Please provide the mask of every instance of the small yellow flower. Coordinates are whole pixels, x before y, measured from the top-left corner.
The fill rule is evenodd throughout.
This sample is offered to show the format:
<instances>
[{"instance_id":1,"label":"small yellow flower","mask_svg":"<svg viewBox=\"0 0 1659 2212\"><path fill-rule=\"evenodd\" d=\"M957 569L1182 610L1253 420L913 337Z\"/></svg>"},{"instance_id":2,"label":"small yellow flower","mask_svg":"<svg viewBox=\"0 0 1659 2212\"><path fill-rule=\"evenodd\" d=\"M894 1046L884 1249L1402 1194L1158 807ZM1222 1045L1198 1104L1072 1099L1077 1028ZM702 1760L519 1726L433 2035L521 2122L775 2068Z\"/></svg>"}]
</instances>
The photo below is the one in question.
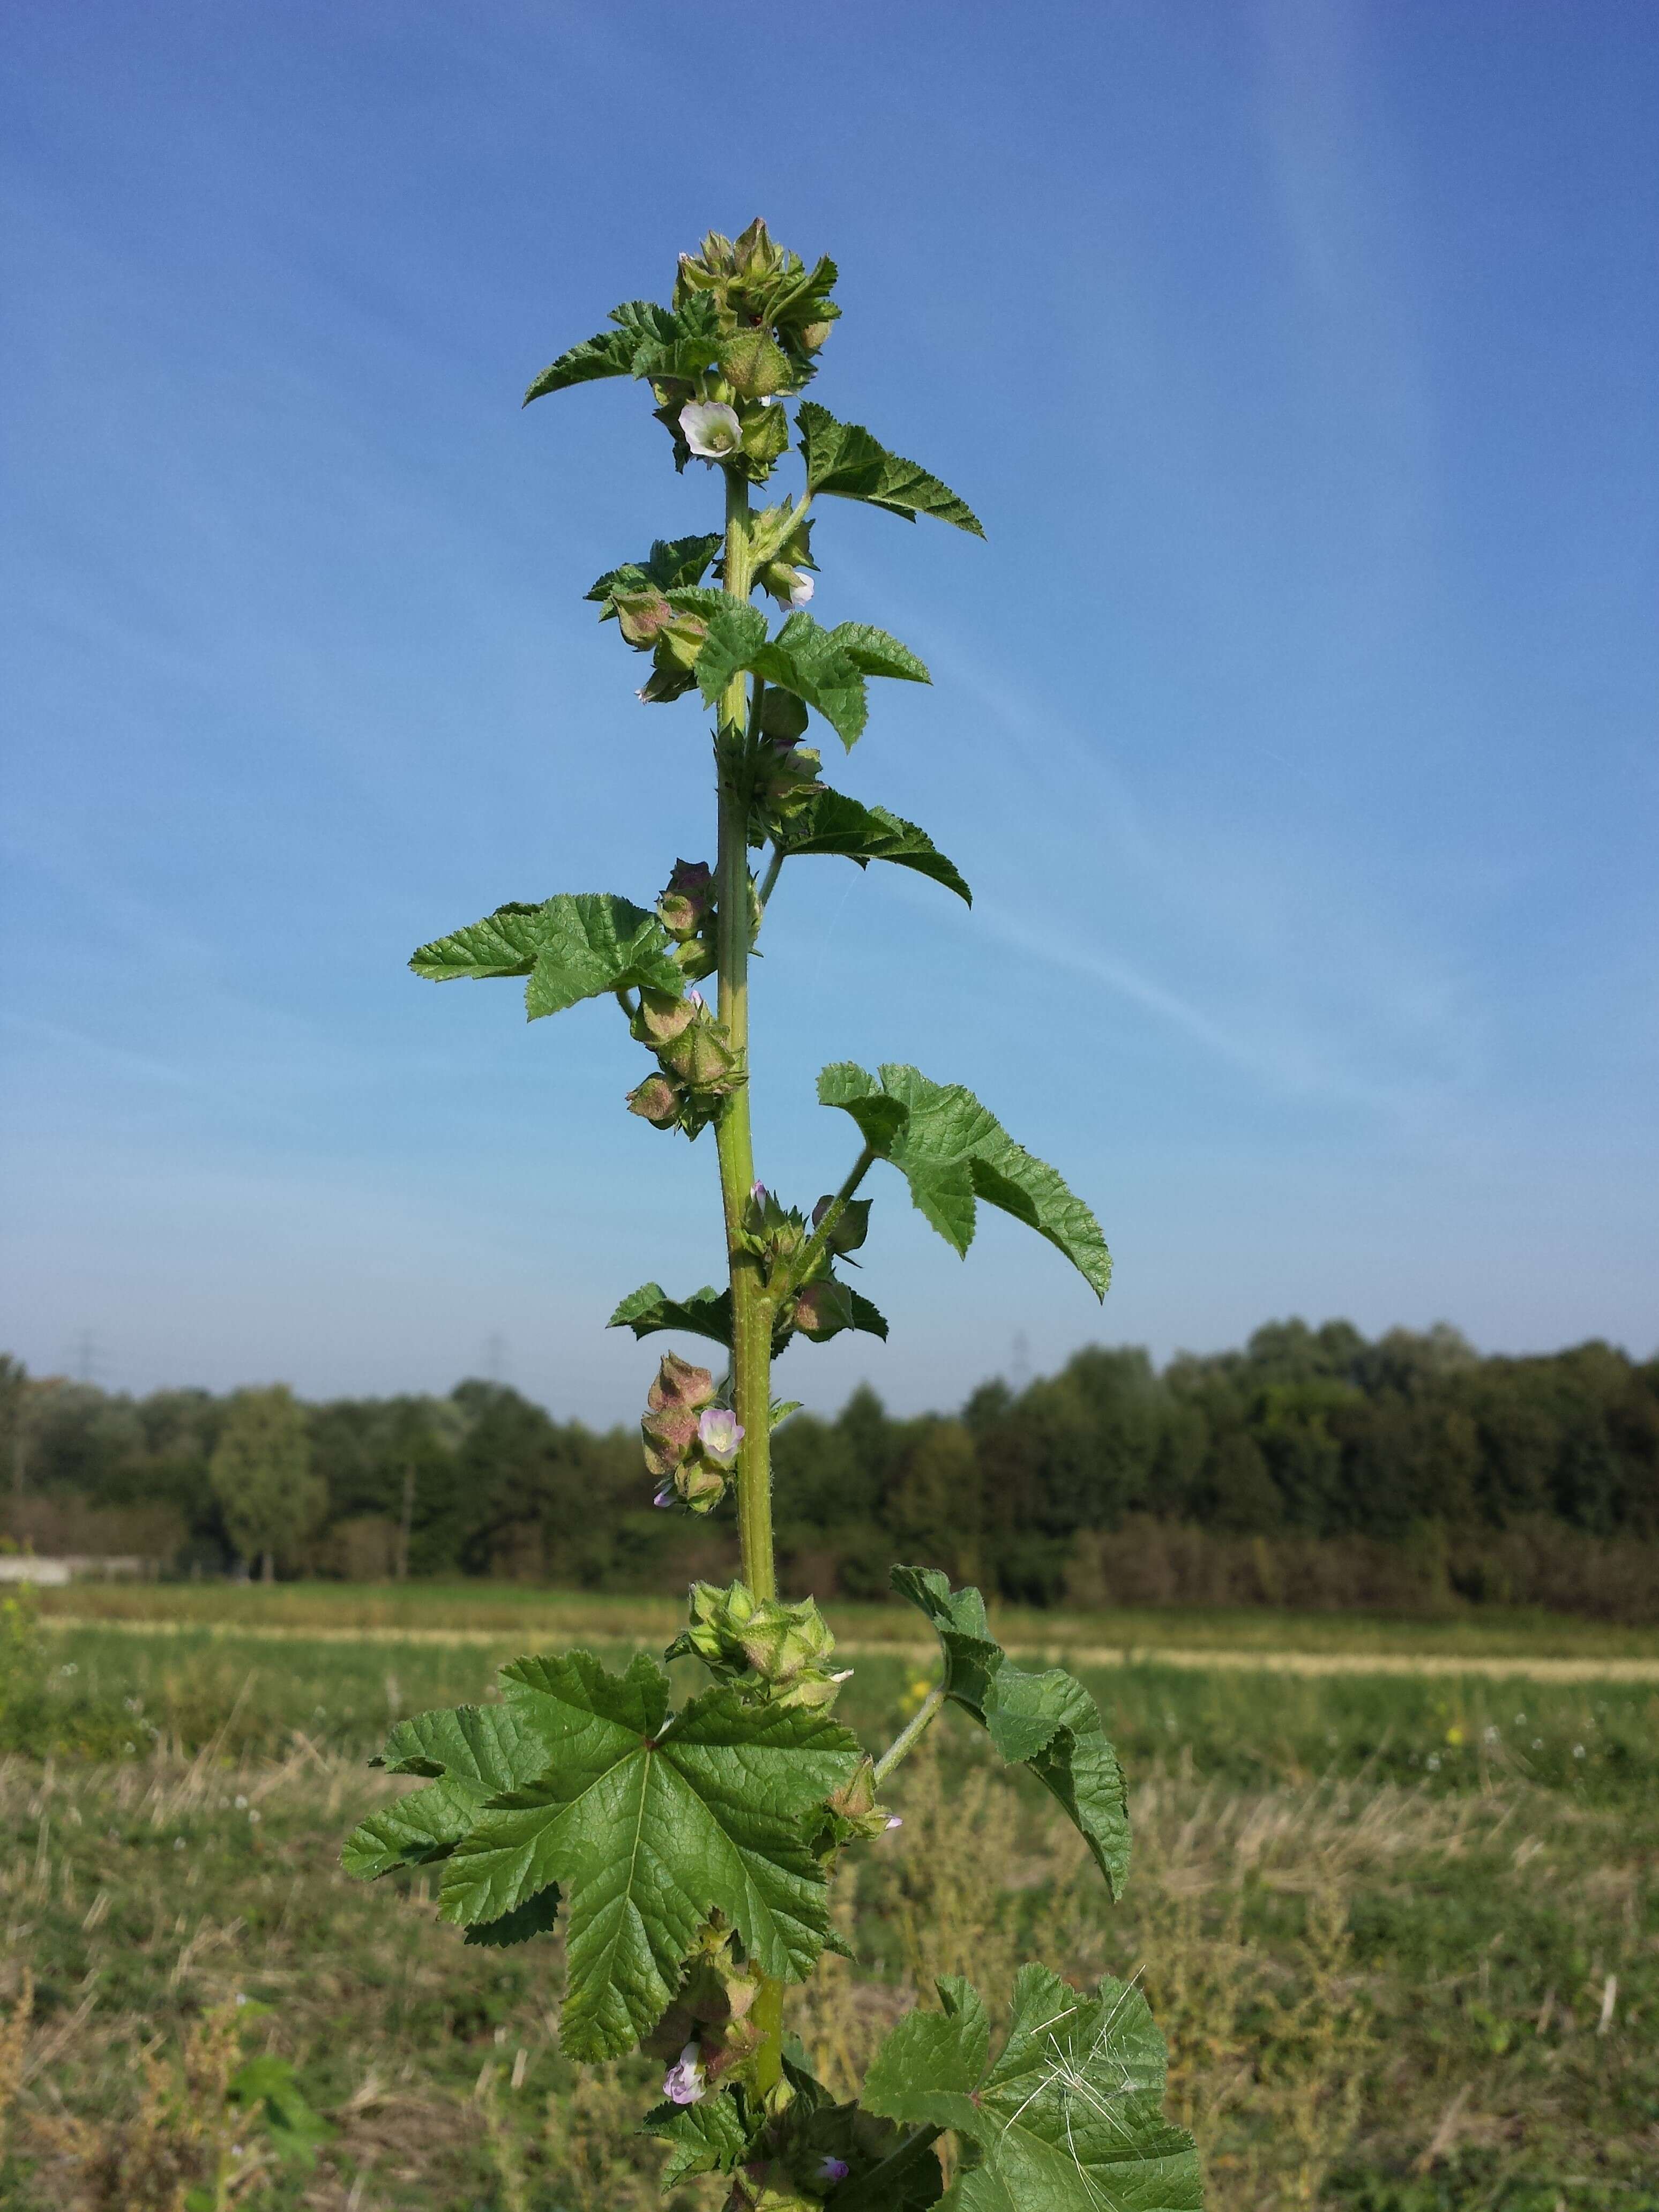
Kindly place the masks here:
<instances>
[{"instance_id":1,"label":"small yellow flower","mask_svg":"<svg viewBox=\"0 0 1659 2212\"><path fill-rule=\"evenodd\" d=\"M908 1680L904 1695L901 1704L901 1711L907 1717L919 1708L927 1696L932 1686L931 1680L925 1674L914 1673Z\"/></svg>"},{"instance_id":2,"label":"small yellow flower","mask_svg":"<svg viewBox=\"0 0 1659 2212\"><path fill-rule=\"evenodd\" d=\"M1462 1746L1465 1740L1464 1730L1459 1726L1454 1725L1446 1731L1446 1740L1448 1744L1455 1747Z\"/></svg>"}]
</instances>

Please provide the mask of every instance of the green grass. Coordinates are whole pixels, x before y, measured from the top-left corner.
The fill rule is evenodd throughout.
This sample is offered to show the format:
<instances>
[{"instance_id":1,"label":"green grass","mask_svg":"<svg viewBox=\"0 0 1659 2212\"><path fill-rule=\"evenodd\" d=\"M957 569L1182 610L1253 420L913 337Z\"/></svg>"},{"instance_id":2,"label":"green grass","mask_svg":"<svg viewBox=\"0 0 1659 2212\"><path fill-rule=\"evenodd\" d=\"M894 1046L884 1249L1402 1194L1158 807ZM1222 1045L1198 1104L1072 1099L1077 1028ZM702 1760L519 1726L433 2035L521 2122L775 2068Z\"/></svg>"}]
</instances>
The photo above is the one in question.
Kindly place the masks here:
<instances>
[{"instance_id":1,"label":"green grass","mask_svg":"<svg viewBox=\"0 0 1659 2212\"><path fill-rule=\"evenodd\" d=\"M218 1583L79 1583L41 1593L43 1613L72 1618L320 1631L404 1630L583 1638L627 1636L665 1641L680 1625L684 1603L679 1599L602 1595L500 1583L370 1584L314 1582L265 1585ZM1199 1612L1172 1609L1085 1611L994 1608L1003 1640L1012 1647L1300 1652L1486 1658L1659 1658L1659 1627L1633 1628L1530 1610L1483 1607L1432 1620L1351 1613L1297 1613L1265 1608ZM848 1641L916 1644L926 1641L922 1625L907 1607L837 1601L829 1608L838 1632Z\"/></svg>"},{"instance_id":2,"label":"green grass","mask_svg":"<svg viewBox=\"0 0 1659 2212\"><path fill-rule=\"evenodd\" d=\"M1043 1795L988 1769L982 1741L953 1723L890 1793L906 1821L840 1886L864 1981L834 1966L795 2015L812 2049L850 2085L881 2027L939 1972L966 1970L1000 1994L1018 1955L1040 1954L1075 1978L1140 1966L1176 2050L1173 2101L1205 2142L1213 2212L1659 2212L1659 1688L1629 1684L1206 1671L1146 1662L1090 1674L1136 1786L1137 1873L1115 1912ZM40 2067L20 2095L0 2201L38 2212L75 2200L38 2131L59 2110L134 2136L133 2051L149 2037L173 2052L204 2008L243 1991L273 2007L258 2024L337 2130L312 2174L283 2169L252 2204L348 2212L631 2212L654 2202L651 2152L628 2132L653 2070L637 2062L579 2084L556 2051L557 1944L481 1954L438 1923L419 1878L360 1889L338 1874L338 1842L360 1812L398 1786L362 1765L397 1714L485 1693L495 1662L526 1647L547 1594L512 1592L498 1643L283 1638L195 1625L165 1636L60 1626L0 1714L0 1893L6 1936L0 2000L29 1965L39 1986L26 2050ZM890 1736L916 1692L911 1657L860 1656L841 1711L874 1744ZM343 1626L363 1594L318 1594ZM624 1624L599 1601L587 1608L588 1635Z\"/></svg>"},{"instance_id":3,"label":"green grass","mask_svg":"<svg viewBox=\"0 0 1659 2212\"><path fill-rule=\"evenodd\" d=\"M1477 1675L1386 1676L1255 1674L1170 1668L1149 1661L1109 1669L1082 1668L1127 1761L1139 1771L1180 1755L1194 1776L1243 1786L1361 1773L1440 1791L1483 1789L1511 1776L1597 1804L1638 1795L1656 1779L1659 1686L1487 1680ZM0 1747L143 1759L159 1749L187 1759L210 1746L226 1756L283 1758L302 1746L348 1759L372 1757L393 1720L412 1711L489 1695L496 1667L526 1648L522 1638L476 1644L270 1640L194 1627L160 1638L78 1626L54 1631L46 1644L49 1670L41 1695L0 1723ZM897 1731L906 1697L927 1668L907 1656L859 1657L839 1710L874 1743ZM613 1665L639 1646L634 1642L592 1639ZM696 1679L690 1662L680 1663L681 1680Z\"/></svg>"}]
</instances>

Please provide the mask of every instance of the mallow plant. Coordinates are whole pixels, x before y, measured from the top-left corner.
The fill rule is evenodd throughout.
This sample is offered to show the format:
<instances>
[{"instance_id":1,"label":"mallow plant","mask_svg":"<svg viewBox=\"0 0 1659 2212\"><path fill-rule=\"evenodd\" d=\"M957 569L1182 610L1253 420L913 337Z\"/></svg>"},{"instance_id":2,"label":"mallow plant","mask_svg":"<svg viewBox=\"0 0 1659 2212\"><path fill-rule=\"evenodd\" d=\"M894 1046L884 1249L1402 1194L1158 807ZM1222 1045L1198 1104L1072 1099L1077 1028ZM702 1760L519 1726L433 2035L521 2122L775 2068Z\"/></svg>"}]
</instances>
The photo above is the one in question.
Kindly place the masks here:
<instances>
[{"instance_id":1,"label":"mallow plant","mask_svg":"<svg viewBox=\"0 0 1659 2212\"><path fill-rule=\"evenodd\" d=\"M1138 1988L1113 1980L1080 1990L1036 1962L1022 1968L996 2032L984 1997L957 1978L896 2023L852 2103L836 2100L788 2027L789 1997L832 1948L831 1885L896 1824L880 1793L946 1704L1060 1802L1114 1898L1128 1874L1124 1778L1091 1695L1069 1673L1018 1667L992 1634L981 1595L925 1566L896 1565L891 1584L938 1634L939 1679L893 1744L875 1754L837 1719L834 1637L814 1601L779 1598L774 1555L769 1438L793 1407L774 1400L772 1365L787 1348L888 1323L849 1279L885 1169L958 1255L988 1204L1045 1237L1102 1297L1111 1265L1095 1215L967 1089L905 1065L824 1066L817 1093L853 1155L836 1186L805 1207L757 1176L750 1115L750 963L782 868L824 855L908 867L967 901L967 884L920 827L836 790L823 772L823 730L850 749L865 731L872 681L928 682L917 654L872 623L814 618L815 531L828 500L851 500L982 536L970 507L935 477L805 394L838 316L831 260L807 266L755 222L734 241L715 234L680 261L671 306L632 301L534 380L528 400L611 377L645 386L681 471L698 463L725 496L722 528L663 541L601 574L588 595L645 669L638 698L713 728L714 858L674 857L654 902L581 890L506 906L419 949L410 964L425 979L521 979L531 1019L609 995L646 1059L626 1105L642 1127L713 1144L724 1207L724 1282L672 1296L653 1281L621 1298L611 1325L719 1347L663 1352L641 1422L645 1480L665 1511L736 1516L741 1579L691 1589L688 1624L663 1656L698 1662L704 1683L676 1709L665 1666L643 1654L618 1674L584 1650L520 1658L501 1670L500 1700L400 1721L380 1764L422 1784L363 1822L345 1846L346 1867L365 1879L421 1866L435 1873L441 1915L481 1948L564 1939L563 2051L582 2063L642 2050L662 2062L661 2097L641 2123L669 2144L664 2185L700 2172L728 2176L731 2212L904 2212L940 2203L964 2212L1174 2212L1199 2203L1192 2143L1162 2116L1166 2050ZM798 454L805 483L773 490ZM948 2192L937 2145L955 2141Z\"/></svg>"}]
</instances>

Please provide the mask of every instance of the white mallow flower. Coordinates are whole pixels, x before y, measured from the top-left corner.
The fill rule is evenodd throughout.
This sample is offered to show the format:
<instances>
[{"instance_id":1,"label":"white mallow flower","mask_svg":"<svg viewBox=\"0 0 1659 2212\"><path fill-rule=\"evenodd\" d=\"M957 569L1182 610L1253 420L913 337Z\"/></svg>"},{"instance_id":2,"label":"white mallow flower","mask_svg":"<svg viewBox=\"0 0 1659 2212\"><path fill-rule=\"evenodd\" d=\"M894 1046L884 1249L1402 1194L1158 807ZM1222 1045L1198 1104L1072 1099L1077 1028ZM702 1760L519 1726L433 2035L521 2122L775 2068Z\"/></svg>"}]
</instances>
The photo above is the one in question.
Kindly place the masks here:
<instances>
[{"instance_id":1,"label":"white mallow flower","mask_svg":"<svg viewBox=\"0 0 1659 2212\"><path fill-rule=\"evenodd\" d=\"M738 450L740 441L740 422L732 407L722 402L692 401L683 406L678 418L681 430L693 454L710 462L727 458Z\"/></svg>"},{"instance_id":2,"label":"white mallow flower","mask_svg":"<svg viewBox=\"0 0 1659 2212\"><path fill-rule=\"evenodd\" d=\"M729 1469L733 1464L745 1432L732 1410L711 1407L700 1415L697 1437L705 1458L721 1469Z\"/></svg>"},{"instance_id":3,"label":"white mallow flower","mask_svg":"<svg viewBox=\"0 0 1659 2212\"><path fill-rule=\"evenodd\" d=\"M791 609L801 609L812 599L814 592L814 579L808 572L796 571L795 581L789 596Z\"/></svg>"}]
</instances>

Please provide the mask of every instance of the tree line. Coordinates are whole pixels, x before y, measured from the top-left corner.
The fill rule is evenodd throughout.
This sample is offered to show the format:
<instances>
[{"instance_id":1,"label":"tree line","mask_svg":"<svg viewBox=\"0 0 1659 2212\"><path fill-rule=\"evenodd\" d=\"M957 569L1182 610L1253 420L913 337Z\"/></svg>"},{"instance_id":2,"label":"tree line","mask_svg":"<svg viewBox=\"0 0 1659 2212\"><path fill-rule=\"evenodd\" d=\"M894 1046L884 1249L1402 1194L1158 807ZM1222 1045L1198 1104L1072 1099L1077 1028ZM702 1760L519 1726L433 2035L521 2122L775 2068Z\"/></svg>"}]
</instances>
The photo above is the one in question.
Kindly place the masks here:
<instances>
[{"instance_id":1,"label":"tree line","mask_svg":"<svg viewBox=\"0 0 1659 2212\"><path fill-rule=\"evenodd\" d=\"M1601 1341L1540 1357L1480 1356L1449 1326L1368 1340L1349 1323L1291 1321L1259 1328L1243 1350L1154 1364L1143 1350L1090 1346L1024 1389L988 1380L955 1413L895 1417L864 1387L832 1418L798 1413L775 1437L778 1522L787 1573L821 1595L880 1596L894 1547L1018 1601L1380 1604L1410 1609L1486 1598L1568 1605L1634 1619L1659 1614L1659 1358L1641 1364ZM359 1579L493 1576L617 1590L731 1570L736 1551L729 1529L652 1509L636 1432L562 1422L508 1387L473 1379L439 1395L301 1404L280 1386L222 1395L179 1389L135 1398L27 1371L0 1360L0 1534L40 1551L143 1554L172 1572L311 1572Z\"/></svg>"}]
</instances>

